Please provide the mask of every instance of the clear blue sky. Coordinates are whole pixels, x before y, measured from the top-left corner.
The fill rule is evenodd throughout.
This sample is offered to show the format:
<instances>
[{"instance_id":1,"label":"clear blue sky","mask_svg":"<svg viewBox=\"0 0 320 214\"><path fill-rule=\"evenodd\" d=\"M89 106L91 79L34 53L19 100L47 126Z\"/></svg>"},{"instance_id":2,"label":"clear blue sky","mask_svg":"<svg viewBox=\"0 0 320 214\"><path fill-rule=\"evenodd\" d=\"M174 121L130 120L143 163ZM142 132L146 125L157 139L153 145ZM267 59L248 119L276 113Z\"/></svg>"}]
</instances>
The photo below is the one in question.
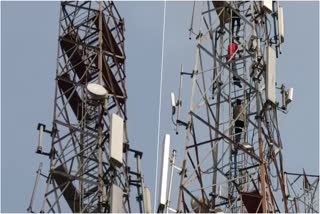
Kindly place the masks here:
<instances>
[{"instance_id":1,"label":"clear blue sky","mask_svg":"<svg viewBox=\"0 0 320 214\"><path fill-rule=\"evenodd\" d=\"M2 212L25 212L28 205L34 181L36 170L40 161L49 164L46 159L35 154L37 139L36 124L40 122L52 124L53 104L58 28L59 2L1 2L1 40L2 44L1 51L2 62L1 73L1 111L2 115L1 122L1 195ZM318 135L319 127L318 123L319 115L319 18L318 2L283 2L285 17L286 40L283 52L278 62L278 81L283 82L295 89L294 101L291 105L289 114L280 116L280 126L284 147L285 165L288 171L301 171L303 166L307 172L317 173L319 168L319 142ZM126 23L127 82L128 94L129 139L135 148L144 151L143 166L146 183L154 193L155 175L155 166L159 97L162 34L163 2L115 2ZM171 122L170 91L177 89L179 68L181 63L189 70L193 69L194 43L188 39L188 30L191 16L192 2L168 2L167 7L162 100L161 137L167 132L174 135L173 127Z\"/></svg>"}]
</instances>

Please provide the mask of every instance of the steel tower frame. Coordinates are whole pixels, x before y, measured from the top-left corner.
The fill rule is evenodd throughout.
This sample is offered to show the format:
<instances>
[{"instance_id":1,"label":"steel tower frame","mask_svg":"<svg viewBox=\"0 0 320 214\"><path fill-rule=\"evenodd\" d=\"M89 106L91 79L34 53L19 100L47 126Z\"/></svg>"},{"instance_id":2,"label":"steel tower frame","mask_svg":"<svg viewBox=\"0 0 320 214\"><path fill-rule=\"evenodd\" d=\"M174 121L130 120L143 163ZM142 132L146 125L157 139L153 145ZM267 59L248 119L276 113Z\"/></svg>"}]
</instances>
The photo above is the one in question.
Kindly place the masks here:
<instances>
[{"instance_id":1,"label":"steel tower frame","mask_svg":"<svg viewBox=\"0 0 320 214\"><path fill-rule=\"evenodd\" d=\"M143 200L144 188L141 170L141 162L142 152L137 151L130 148L127 132L127 115L126 106L127 94L126 87L125 51L124 44L125 38L124 33L125 27L124 22L113 2L100 1L96 2L90 1L80 2L65 1L61 2L59 24L59 33L55 92L52 130L48 130L44 124L39 124L37 129L41 132L46 132L50 134L52 139L50 147L45 145L39 144L37 152L50 158L49 174L43 173L41 162L37 176L28 211L32 212L37 209L33 205L39 182L45 177L46 182L44 194L39 210L43 212L131 212L130 193L132 187L136 187L138 194L137 198L140 212L144 210ZM124 120L123 160L121 166L112 163L110 159L110 139L111 121L113 115L117 115ZM105 100L99 101L90 98L86 86L90 83L97 83L103 86L107 90L108 94ZM135 159L137 164L137 169L130 168L128 163Z\"/></svg>"},{"instance_id":2,"label":"steel tower frame","mask_svg":"<svg viewBox=\"0 0 320 214\"><path fill-rule=\"evenodd\" d=\"M306 174L303 169L303 173L298 173L284 172L285 176L285 180L287 188L288 207L288 211L294 213L319 213L319 175Z\"/></svg>"},{"instance_id":3,"label":"steel tower frame","mask_svg":"<svg viewBox=\"0 0 320 214\"><path fill-rule=\"evenodd\" d=\"M180 126L186 127L186 134L183 158L180 173L180 179L179 192L176 211L181 212L274 212L288 212L293 210L292 204L288 200L288 188L283 167L282 143L278 121L278 111L286 112L286 106L282 106L277 99L276 89L280 89L283 97L285 93L280 87L276 87L275 74L275 60L281 52L281 44L284 39L279 32L278 19L283 18L278 16L279 3L274 1L270 12L261 2L249 1L208 1L199 3L194 3L190 36L194 36L196 40L195 64L192 72L180 72L180 82L179 97L176 103L177 110L176 127L177 134ZM187 117L183 120L183 115L179 112L183 110L181 96L186 91L181 89L182 82L186 77L191 77L192 81L190 104ZM240 114L244 114L245 118L240 141L236 142L235 125L240 116L234 117L233 111L239 98L242 106ZM232 57L228 58L228 46L234 42L238 47ZM234 18L238 19L240 23L239 31L235 32L232 28ZM317 188L312 190L319 192ZM235 79L239 81L236 85ZM315 182L313 186L319 185Z\"/></svg>"}]
</instances>

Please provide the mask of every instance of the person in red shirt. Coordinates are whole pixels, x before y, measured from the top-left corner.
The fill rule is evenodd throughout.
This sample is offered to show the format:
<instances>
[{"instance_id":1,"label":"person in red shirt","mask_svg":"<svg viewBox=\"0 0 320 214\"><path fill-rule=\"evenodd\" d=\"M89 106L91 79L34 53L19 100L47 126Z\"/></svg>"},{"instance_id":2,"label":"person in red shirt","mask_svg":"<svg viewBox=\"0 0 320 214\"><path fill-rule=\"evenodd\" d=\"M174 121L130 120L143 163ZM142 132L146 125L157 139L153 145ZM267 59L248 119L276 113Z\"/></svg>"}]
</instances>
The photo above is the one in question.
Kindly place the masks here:
<instances>
[{"instance_id":1,"label":"person in red shirt","mask_svg":"<svg viewBox=\"0 0 320 214\"><path fill-rule=\"evenodd\" d=\"M229 44L228 49L227 62L228 62L231 69L234 73L238 75L237 68L236 70L236 65L235 61L236 55L238 52L238 47L237 43L233 42L235 41L233 39L232 42ZM238 77L233 74L233 77L234 85L238 86L238 87L242 88L242 86Z\"/></svg>"}]
</instances>

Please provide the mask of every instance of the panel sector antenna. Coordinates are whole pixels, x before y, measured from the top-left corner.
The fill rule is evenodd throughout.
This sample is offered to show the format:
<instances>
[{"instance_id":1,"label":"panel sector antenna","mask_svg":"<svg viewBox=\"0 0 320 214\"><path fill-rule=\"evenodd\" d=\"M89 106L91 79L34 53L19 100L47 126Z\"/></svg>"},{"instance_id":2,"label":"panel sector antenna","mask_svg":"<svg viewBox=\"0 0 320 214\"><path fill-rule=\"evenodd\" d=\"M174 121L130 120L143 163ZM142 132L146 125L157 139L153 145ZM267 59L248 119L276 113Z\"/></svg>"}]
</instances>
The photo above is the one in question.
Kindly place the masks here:
<instances>
[{"instance_id":1,"label":"panel sector antenna","mask_svg":"<svg viewBox=\"0 0 320 214\"><path fill-rule=\"evenodd\" d=\"M113 2L95 1L62 1L60 5L59 30L55 94L54 99L52 128L48 129L46 125L38 124L39 138L36 153L41 154L46 161L39 166L29 206L28 212L100 213L107 212L150 212L150 194L148 189L144 184L141 169L142 152L132 149L128 139L127 126L128 117L126 106L127 96L126 83L124 19L120 15Z\"/></svg>"},{"instance_id":2,"label":"panel sector antenna","mask_svg":"<svg viewBox=\"0 0 320 214\"><path fill-rule=\"evenodd\" d=\"M279 126L278 113L288 113L287 106L293 99L293 89L279 84L276 78L277 74L276 63L280 56L285 39L284 34L284 21L283 10L279 3L274 1L207 1L194 3L190 32L190 37L195 43L196 52L194 68L180 72L179 94L177 102L173 93L171 93L172 116L175 130L179 136L171 137L173 149L178 152L175 164L170 167L176 169L174 178L168 180L168 196L166 202L159 202L159 208L165 212L225 213L287 212L319 212L319 175L285 172L283 164L283 146ZM189 106L187 100L182 100L190 95ZM183 81L185 87L181 91ZM172 157L168 158L172 164Z\"/></svg>"}]
</instances>

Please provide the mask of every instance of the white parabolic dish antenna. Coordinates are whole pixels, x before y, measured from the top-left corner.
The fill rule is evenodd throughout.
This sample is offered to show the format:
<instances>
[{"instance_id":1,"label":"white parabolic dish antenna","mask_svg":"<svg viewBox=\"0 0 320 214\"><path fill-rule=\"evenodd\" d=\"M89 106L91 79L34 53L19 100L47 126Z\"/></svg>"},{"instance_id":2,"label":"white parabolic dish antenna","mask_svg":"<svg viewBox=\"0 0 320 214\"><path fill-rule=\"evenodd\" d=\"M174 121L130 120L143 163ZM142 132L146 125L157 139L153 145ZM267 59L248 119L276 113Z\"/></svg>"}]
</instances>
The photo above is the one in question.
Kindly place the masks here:
<instances>
[{"instance_id":1,"label":"white parabolic dish antenna","mask_svg":"<svg viewBox=\"0 0 320 214\"><path fill-rule=\"evenodd\" d=\"M107 90L102 86L99 84L93 83L89 83L87 86L87 90L92 97L92 98L101 99L105 98L107 94Z\"/></svg>"}]
</instances>

